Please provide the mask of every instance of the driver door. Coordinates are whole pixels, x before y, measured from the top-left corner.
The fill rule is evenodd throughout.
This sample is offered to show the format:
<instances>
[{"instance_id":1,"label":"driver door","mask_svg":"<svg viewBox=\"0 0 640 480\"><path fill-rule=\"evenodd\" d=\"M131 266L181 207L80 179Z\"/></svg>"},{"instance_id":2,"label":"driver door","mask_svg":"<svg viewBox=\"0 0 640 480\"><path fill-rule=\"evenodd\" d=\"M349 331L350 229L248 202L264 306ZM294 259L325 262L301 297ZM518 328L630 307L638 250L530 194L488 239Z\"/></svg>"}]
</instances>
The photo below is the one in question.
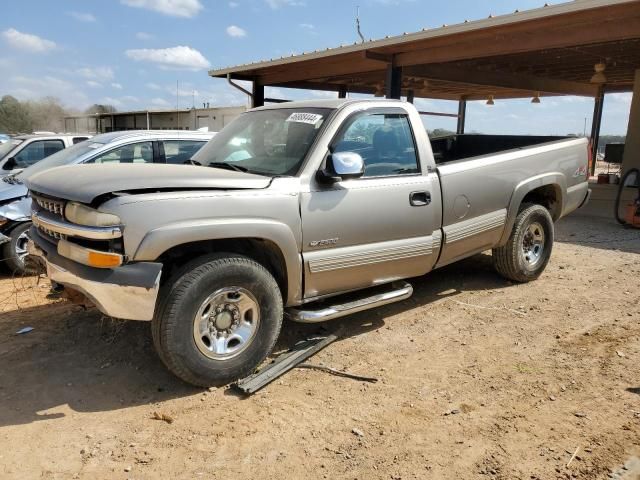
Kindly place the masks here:
<instances>
[{"instance_id":1,"label":"driver door","mask_svg":"<svg viewBox=\"0 0 640 480\"><path fill-rule=\"evenodd\" d=\"M301 199L301 212L303 227L303 257L305 273L305 298L312 298L385 283L399 279L421 275L429 271L435 262L440 241L439 227L441 218L439 182L436 174L422 171L409 118L405 110L394 108L355 113L347 119L330 146L331 152L347 151L357 153L364 159L365 173L361 178L339 181L331 185L322 185L312 181L310 192L303 192Z\"/></svg>"}]
</instances>

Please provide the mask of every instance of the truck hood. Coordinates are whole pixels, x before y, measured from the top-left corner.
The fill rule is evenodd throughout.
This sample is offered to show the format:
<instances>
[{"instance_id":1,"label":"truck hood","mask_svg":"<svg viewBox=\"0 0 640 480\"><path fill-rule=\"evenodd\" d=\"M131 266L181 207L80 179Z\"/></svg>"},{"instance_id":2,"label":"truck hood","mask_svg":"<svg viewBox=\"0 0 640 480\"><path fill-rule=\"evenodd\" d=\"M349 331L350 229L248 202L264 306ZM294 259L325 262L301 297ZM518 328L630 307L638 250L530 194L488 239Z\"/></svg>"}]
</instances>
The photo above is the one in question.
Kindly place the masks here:
<instances>
[{"instance_id":1,"label":"truck hood","mask_svg":"<svg viewBox=\"0 0 640 480\"><path fill-rule=\"evenodd\" d=\"M261 189L268 187L271 181L270 177L215 168L184 165L147 164L116 164L112 165L75 165L58 167L35 174L25 181L30 190L59 198L88 203L99 196L107 193L164 190L178 190Z\"/></svg>"}]
</instances>

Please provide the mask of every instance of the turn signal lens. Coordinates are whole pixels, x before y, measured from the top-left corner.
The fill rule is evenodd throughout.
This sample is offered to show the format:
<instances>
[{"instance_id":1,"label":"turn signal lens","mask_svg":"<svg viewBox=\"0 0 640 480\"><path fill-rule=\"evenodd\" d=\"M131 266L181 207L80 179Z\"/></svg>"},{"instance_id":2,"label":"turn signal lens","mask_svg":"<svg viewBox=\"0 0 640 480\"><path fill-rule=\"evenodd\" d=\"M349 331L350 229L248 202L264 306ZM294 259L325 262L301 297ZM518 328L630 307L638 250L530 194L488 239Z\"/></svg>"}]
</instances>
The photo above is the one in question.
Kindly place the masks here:
<instances>
[{"instance_id":1,"label":"turn signal lens","mask_svg":"<svg viewBox=\"0 0 640 480\"><path fill-rule=\"evenodd\" d=\"M85 265L97 268L113 268L122 265L123 261L123 256L116 253L103 252L79 246L66 240L62 239L58 243L58 253L64 257Z\"/></svg>"},{"instance_id":2,"label":"turn signal lens","mask_svg":"<svg viewBox=\"0 0 640 480\"><path fill-rule=\"evenodd\" d=\"M96 251L88 250L87 255L88 262L86 263L90 266L101 268L111 268L119 266L122 264L122 258L120 255L111 253L105 253Z\"/></svg>"}]
</instances>

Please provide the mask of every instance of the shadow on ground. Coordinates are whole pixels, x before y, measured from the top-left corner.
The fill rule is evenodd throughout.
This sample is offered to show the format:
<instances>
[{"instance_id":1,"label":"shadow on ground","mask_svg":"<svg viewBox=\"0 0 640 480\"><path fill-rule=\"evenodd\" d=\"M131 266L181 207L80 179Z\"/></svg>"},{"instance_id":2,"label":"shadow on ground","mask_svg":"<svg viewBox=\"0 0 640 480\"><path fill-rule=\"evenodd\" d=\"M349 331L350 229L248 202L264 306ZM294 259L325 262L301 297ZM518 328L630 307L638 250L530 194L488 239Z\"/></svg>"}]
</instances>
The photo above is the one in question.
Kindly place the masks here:
<instances>
[{"instance_id":1,"label":"shadow on ground","mask_svg":"<svg viewBox=\"0 0 640 480\"><path fill-rule=\"evenodd\" d=\"M562 219L556 224L555 239L558 242L566 243L606 250L622 251L632 253L640 253L640 229L629 228L619 224L612 217L611 219L600 217L580 215L571 215Z\"/></svg>"},{"instance_id":2,"label":"shadow on ground","mask_svg":"<svg viewBox=\"0 0 640 480\"><path fill-rule=\"evenodd\" d=\"M88 312L61 303L29 308L3 315L0 328L0 426L15 425L64 417L65 404L75 412L111 411L139 405L145 405L196 394L202 391L184 384L169 373L154 352L148 323L120 321L103 318L95 311ZM489 255L479 255L413 280L414 295L406 301L354 315L346 319L314 325L286 324L275 351L284 351L302 339L339 330L342 339L359 335L383 326L387 317L464 291L491 289L506 287L510 284L494 273ZM35 330L25 335L14 335L18 327L24 324L25 318Z\"/></svg>"}]
</instances>

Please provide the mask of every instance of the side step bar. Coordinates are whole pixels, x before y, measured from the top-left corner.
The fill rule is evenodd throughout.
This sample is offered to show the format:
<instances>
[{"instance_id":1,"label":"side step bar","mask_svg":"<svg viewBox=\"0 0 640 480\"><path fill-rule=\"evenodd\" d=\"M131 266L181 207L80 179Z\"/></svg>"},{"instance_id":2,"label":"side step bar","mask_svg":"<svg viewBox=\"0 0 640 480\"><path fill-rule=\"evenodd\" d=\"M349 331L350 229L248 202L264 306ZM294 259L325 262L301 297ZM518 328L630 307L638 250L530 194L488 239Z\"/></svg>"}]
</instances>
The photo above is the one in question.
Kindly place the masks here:
<instances>
[{"instance_id":1,"label":"side step bar","mask_svg":"<svg viewBox=\"0 0 640 480\"><path fill-rule=\"evenodd\" d=\"M409 298L413 292L413 288L409 283L403 282L395 282L391 284L393 290L386 292L355 300L346 303L333 305L316 310L293 308L287 309L286 314L290 320L301 323L316 323L331 320L342 317L365 310L396 302Z\"/></svg>"},{"instance_id":2,"label":"side step bar","mask_svg":"<svg viewBox=\"0 0 640 480\"><path fill-rule=\"evenodd\" d=\"M248 395L254 393L276 379L294 368L339 338L339 334L335 333L324 337L320 337L303 341L297 344L288 352L282 354L278 357L270 364L258 372L238 381L236 387L244 393Z\"/></svg>"}]
</instances>

